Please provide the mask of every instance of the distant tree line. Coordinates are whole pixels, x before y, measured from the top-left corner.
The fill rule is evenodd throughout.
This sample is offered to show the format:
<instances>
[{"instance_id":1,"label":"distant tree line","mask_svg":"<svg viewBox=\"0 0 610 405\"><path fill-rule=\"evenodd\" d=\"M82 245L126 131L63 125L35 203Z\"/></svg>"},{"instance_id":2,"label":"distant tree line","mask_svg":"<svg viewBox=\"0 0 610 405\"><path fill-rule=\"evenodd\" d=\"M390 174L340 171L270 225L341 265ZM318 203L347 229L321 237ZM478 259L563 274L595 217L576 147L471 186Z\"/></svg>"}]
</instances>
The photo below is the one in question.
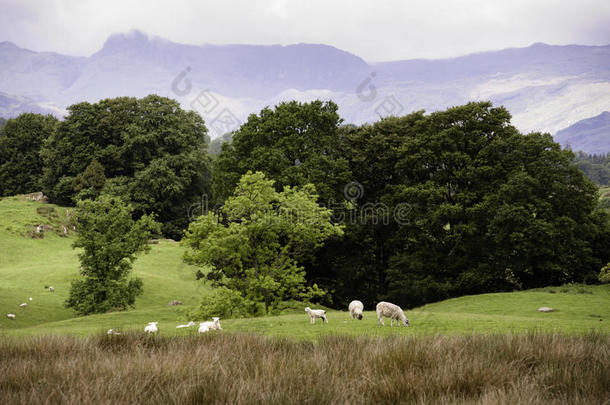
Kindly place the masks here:
<instances>
[{"instance_id":1,"label":"distant tree line","mask_svg":"<svg viewBox=\"0 0 610 405\"><path fill-rule=\"evenodd\" d=\"M458 295L536 287L545 285L595 280L601 268L610 261L610 221L608 213L598 208L596 187L574 163L575 155L556 144L550 135L538 133L522 134L510 124L510 113L487 102L472 103L427 115L422 111L403 116L383 118L372 124L344 125L334 102L287 102L253 115L238 129L210 149L206 126L196 113L184 111L174 100L152 95L141 99L121 98L72 105L64 121L33 114L10 119L0 133L0 191L3 196L42 189L54 203L67 204L116 196L130 204L134 218L154 213L167 237L182 238L190 220L189 211L205 194L211 207L244 198L235 188L248 172L265 174L255 186L271 197L264 202L276 210L284 209L275 201L286 188L311 190L306 194L331 211L332 222L341 225L343 232L328 232L325 245L299 253L297 263L291 255L279 268L287 268L298 278L304 268L306 284L329 292L322 299L325 304L343 306L351 299L359 298L368 306L382 298L409 307ZM207 251L192 262L211 260L221 270L229 257L237 275L246 258L257 259L248 252L220 254L192 232L214 236L224 249L241 234L234 227L253 223L248 216L222 211L216 217L225 227L212 227L212 218L192 229L189 238L195 249L208 245ZM264 253L271 264L269 252L299 238L292 230L262 232L261 224L254 234L246 232L250 242L235 246L241 250L265 241L274 245ZM242 288L252 297L277 286L277 272L256 290ZM219 277L218 285L230 285Z\"/></svg>"},{"instance_id":2,"label":"distant tree line","mask_svg":"<svg viewBox=\"0 0 610 405\"><path fill-rule=\"evenodd\" d=\"M606 154L588 154L584 152L577 152L574 160L579 169L591 180L599 185L606 186L610 186L610 153Z\"/></svg>"}]
</instances>

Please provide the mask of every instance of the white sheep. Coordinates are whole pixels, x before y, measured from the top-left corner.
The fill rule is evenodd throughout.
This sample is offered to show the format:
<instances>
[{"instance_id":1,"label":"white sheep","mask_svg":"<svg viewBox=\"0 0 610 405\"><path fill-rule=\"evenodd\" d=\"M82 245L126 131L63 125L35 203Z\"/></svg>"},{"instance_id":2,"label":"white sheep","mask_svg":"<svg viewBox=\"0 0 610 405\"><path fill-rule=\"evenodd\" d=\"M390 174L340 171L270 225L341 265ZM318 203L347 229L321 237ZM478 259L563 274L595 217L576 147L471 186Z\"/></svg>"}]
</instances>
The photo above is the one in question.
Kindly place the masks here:
<instances>
[{"instance_id":1,"label":"white sheep","mask_svg":"<svg viewBox=\"0 0 610 405\"><path fill-rule=\"evenodd\" d=\"M158 322L150 322L144 329L145 332L149 333L153 333L158 332L158 330L157 326Z\"/></svg>"},{"instance_id":2,"label":"white sheep","mask_svg":"<svg viewBox=\"0 0 610 405\"><path fill-rule=\"evenodd\" d=\"M195 325L195 322L191 321L187 324L181 325L176 326L176 328L185 328L190 327Z\"/></svg>"},{"instance_id":3,"label":"white sheep","mask_svg":"<svg viewBox=\"0 0 610 405\"><path fill-rule=\"evenodd\" d=\"M353 300L349 305L348 308L352 319L358 318L356 319L362 320L363 316L363 311L364 307L361 301L357 300Z\"/></svg>"},{"instance_id":4,"label":"white sheep","mask_svg":"<svg viewBox=\"0 0 610 405\"><path fill-rule=\"evenodd\" d=\"M376 307L376 311L378 319L378 326L380 322L384 327L383 316L391 318L391 326L393 326L394 319L395 320L402 323L405 327L409 327L409 320L408 320L400 307L394 304L387 302L381 302L378 303Z\"/></svg>"},{"instance_id":5,"label":"white sheep","mask_svg":"<svg viewBox=\"0 0 610 405\"><path fill-rule=\"evenodd\" d=\"M54 292L54 287L50 286L49 288L49 292Z\"/></svg>"},{"instance_id":6,"label":"white sheep","mask_svg":"<svg viewBox=\"0 0 610 405\"><path fill-rule=\"evenodd\" d=\"M108 335L119 335L122 334L114 329L109 329L107 332Z\"/></svg>"},{"instance_id":7,"label":"white sheep","mask_svg":"<svg viewBox=\"0 0 610 405\"><path fill-rule=\"evenodd\" d=\"M24 303L20 304L20 307L24 308L27 307L27 303Z\"/></svg>"},{"instance_id":8,"label":"white sheep","mask_svg":"<svg viewBox=\"0 0 610 405\"><path fill-rule=\"evenodd\" d=\"M305 311L310 317L310 323L315 323L316 318L321 318L323 322L324 324L324 322L328 323L328 321L326 317L326 311L324 310L312 310L311 308L307 307L306 306Z\"/></svg>"},{"instance_id":9,"label":"white sheep","mask_svg":"<svg viewBox=\"0 0 610 405\"><path fill-rule=\"evenodd\" d=\"M15 314L7 314L7 318L14 320L16 318Z\"/></svg>"},{"instance_id":10,"label":"white sheep","mask_svg":"<svg viewBox=\"0 0 610 405\"><path fill-rule=\"evenodd\" d=\"M29 301L33 301L33 298L31 297L29 297Z\"/></svg>"},{"instance_id":11,"label":"white sheep","mask_svg":"<svg viewBox=\"0 0 610 405\"><path fill-rule=\"evenodd\" d=\"M213 321L208 321L200 323L199 326L198 332L201 333L207 332L211 330L222 330L219 320L220 318L216 317L212 317Z\"/></svg>"}]
</instances>

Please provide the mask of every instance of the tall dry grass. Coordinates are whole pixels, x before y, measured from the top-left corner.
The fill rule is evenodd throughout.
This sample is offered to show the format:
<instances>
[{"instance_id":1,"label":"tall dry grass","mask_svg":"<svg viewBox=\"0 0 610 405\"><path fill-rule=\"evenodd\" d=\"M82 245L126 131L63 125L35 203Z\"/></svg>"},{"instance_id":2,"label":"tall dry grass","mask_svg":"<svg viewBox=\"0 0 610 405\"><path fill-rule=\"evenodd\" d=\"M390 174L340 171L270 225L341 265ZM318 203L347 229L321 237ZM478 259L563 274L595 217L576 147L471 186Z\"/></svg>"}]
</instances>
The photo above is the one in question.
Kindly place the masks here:
<instances>
[{"instance_id":1,"label":"tall dry grass","mask_svg":"<svg viewBox=\"0 0 610 405\"><path fill-rule=\"evenodd\" d=\"M408 403L459 404L606 404L610 402L610 336L596 334L578 337L545 334L486 336L425 336L404 338L328 337L315 344L254 335L212 333L200 337L184 338L167 338L134 334L85 338L67 337L38 337L0 340L0 402L4 404L73 403L117 404L124 403L183 404L209 403L304 404L385 404Z\"/></svg>"}]
</instances>

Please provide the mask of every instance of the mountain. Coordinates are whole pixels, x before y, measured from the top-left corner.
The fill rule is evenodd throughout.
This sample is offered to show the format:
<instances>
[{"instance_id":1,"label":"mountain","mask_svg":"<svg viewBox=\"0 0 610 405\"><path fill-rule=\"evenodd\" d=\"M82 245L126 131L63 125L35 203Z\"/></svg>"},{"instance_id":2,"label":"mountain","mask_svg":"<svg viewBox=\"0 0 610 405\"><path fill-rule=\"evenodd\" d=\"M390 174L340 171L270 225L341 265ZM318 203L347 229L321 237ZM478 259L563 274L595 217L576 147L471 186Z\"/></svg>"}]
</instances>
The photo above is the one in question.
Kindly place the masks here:
<instances>
[{"instance_id":1,"label":"mountain","mask_svg":"<svg viewBox=\"0 0 610 405\"><path fill-rule=\"evenodd\" d=\"M185 45L135 31L110 36L99 51L88 57L73 57L50 52L33 52L8 42L0 42L0 116L14 116L30 108L62 115L68 106L79 101L95 102L103 98L121 96L143 96L152 92L177 99L185 108L197 110L207 122L212 136L216 137L233 129L251 113L289 99L308 101L317 98L336 101L346 122L358 124L377 120L379 116L404 114L416 110L434 111L475 100L488 100L507 107L513 115L513 122L522 132L541 131L554 133L578 121L595 116L607 110L610 103L610 46L558 46L535 44L529 47L478 53L450 59L428 60L421 59L375 63L368 63L358 56L327 45L316 44L272 45Z\"/></svg>"},{"instance_id":2,"label":"mountain","mask_svg":"<svg viewBox=\"0 0 610 405\"><path fill-rule=\"evenodd\" d=\"M554 136L555 140L565 146L569 146L573 151L582 151L591 154L601 154L610 152L608 145L610 142L610 111L605 111L597 116L579 121L572 125L564 129L557 132Z\"/></svg>"}]
</instances>

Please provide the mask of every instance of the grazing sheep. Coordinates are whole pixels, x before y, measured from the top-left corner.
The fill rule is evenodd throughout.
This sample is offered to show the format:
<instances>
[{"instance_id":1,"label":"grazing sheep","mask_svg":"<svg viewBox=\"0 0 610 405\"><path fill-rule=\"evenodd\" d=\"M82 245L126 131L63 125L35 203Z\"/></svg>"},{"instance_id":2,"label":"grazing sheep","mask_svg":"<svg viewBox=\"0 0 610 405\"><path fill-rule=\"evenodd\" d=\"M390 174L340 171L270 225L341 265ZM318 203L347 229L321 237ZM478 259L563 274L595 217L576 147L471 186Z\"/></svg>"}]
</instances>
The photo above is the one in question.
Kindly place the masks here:
<instances>
[{"instance_id":1,"label":"grazing sheep","mask_svg":"<svg viewBox=\"0 0 610 405\"><path fill-rule=\"evenodd\" d=\"M185 328L190 327L195 325L195 322L191 321L189 323L184 325L179 325L175 327L177 328Z\"/></svg>"},{"instance_id":2,"label":"grazing sheep","mask_svg":"<svg viewBox=\"0 0 610 405\"><path fill-rule=\"evenodd\" d=\"M16 318L15 314L7 314L7 318L14 320Z\"/></svg>"},{"instance_id":3,"label":"grazing sheep","mask_svg":"<svg viewBox=\"0 0 610 405\"><path fill-rule=\"evenodd\" d=\"M49 292L54 292L54 287L50 286L49 288Z\"/></svg>"},{"instance_id":4,"label":"grazing sheep","mask_svg":"<svg viewBox=\"0 0 610 405\"><path fill-rule=\"evenodd\" d=\"M393 326L394 319L395 321L400 322L407 327L409 326L409 320L408 320L400 307L394 304L387 302L381 302L378 303L376 307L376 311L378 319L378 324L381 323L384 327L383 316L391 318L391 326Z\"/></svg>"},{"instance_id":5,"label":"grazing sheep","mask_svg":"<svg viewBox=\"0 0 610 405\"><path fill-rule=\"evenodd\" d=\"M149 333L153 333L158 332L158 330L157 326L158 322L150 322L144 329L145 332Z\"/></svg>"},{"instance_id":6,"label":"grazing sheep","mask_svg":"<svg viewBox=\"0 0 610 405\"><path fill-rule=\"evenodd\" d=\"M119 335L122 334L114 329L109 329L107 332L108 335Z\"/></svg>"},{"instance_id":7,"label":"grazing sheep","mask_svg":"<svg viewBox=\"0 0 610 405\"><path fill-rule=\"evenodd\" d=\"M32 301L34 299L31 297L29 297L29 301Z\"/></svg>"},{"instance_id":8,"label":"grazing sheep","mask_svg":"<svg viewBox=\"0 0 610 405\"><path fill-rule=\"evenodd\" d=\"M363 309L364 307L361 301L355 300L349 304L348 308L352 319L357 318L358 320L362 320L363 316Z\"/></svg>"},{"instance_id":9,"label":"grazing sheep","mask_svg":"<svg viewBox=\"0 0 610 405\"><path fill-rule=\"evenodd\" d=\"M24 308L27 307L27 303L24 303L20 304L20 307Z\"/></svg>"},{"instance_id":10,"label":"grazing sheep","mask_svg":"<svg viewBox=\"0 0 610 405\"><path fill-rule=\"evenodd\" d=\"M209 321L201 323L200 323L198 332L201 333L206 332L210 330L222 330L219 320L220 318L216 317L212 317L213 321Z\"/></svg>"},{"instance_id":11,"label":"grazing sheep","mask_svg":"<svg viewBox=\"0 0 610 405\"><path fill-rule=\"evenodd\" d=\"M315 323L315 319L317 318L321 318L323 322L324 324L324 322L328 323L328 321L325 314L327 312L324 310L312 310L311 308L307 307L306 306L305 311L310 317L310 323Z\"/></svg>"}]
</instances>

